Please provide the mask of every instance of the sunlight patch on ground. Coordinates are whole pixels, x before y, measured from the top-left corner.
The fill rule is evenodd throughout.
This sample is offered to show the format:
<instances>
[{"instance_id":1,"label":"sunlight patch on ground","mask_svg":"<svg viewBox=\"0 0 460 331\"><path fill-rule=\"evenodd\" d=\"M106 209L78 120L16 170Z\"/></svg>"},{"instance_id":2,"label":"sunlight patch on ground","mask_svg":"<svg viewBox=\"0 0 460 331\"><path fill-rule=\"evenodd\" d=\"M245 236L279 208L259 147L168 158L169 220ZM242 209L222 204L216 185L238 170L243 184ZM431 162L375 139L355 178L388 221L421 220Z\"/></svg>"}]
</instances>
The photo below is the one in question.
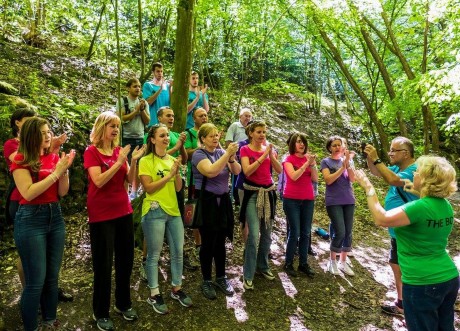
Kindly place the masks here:
<instances>
[{"instance_id":1,"label":"sunlight patch on ground","mask_svg":"<svg viewBox=\"0 0 460 331\"><path fill-rule=\"evenodd\" d=\"M305 327L304 322L303 314L304 314L301 308L297 306L297 310L295 314L289 316L290 324L290 330L293 331L310 331L309 329Z\"/></svg>"},{"instance_id":2,"label":"sunlight patch on ground","mask_svg":"<svg viewBox=\"0 0 460 331\"><path fill-rule=\"evenodd\" d=\"M240 281L240 277L243 273L242 266L232 266L227 271L228 279L235 291L234 295L230 297L226 296L227 305L227 309L233 309L235 316L236 320L241 323L247 321L249 317L245 309L246 307L246 303L242 296L245 290L244 290L242 282Z\"/></svg>"},{"instance_id":3,"label":"sunlight patch on ground","mask_svg":"<svg viewBox=\"0 0 460 331\"><path fill-rule=\"evenodd\" d=\"M294 297L298 292L294 285L291 281L287 274L285 272L281 272L277 274L281 280L282 285L284 290L285 290L286 295L294 299Z\"/></svg>"}]
</instances>

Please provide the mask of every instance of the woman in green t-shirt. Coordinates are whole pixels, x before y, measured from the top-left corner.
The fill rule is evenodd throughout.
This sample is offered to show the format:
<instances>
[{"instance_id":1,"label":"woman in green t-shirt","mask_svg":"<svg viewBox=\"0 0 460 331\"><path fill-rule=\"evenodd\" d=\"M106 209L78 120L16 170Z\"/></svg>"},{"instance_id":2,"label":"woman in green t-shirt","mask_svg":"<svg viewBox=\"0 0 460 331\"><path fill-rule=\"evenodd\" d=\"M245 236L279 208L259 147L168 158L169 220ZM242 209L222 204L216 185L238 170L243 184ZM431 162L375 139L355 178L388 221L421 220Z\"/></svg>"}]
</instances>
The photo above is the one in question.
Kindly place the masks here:
<instances>
[{"instance_id":1,"label":"woman in green t-shirt","mask_svg":"<svg viewBox=\"0 0 460 331\"><path fill-rule=\"evenodd\" d=\"M403 189L420 196L419 200L410 202L400 207L387 211L381 206L372 185L362 170L357 171L356 181L365 189L369 208L376 225L387 227L395 227L398 250L398 258L402 273L404 305L404 313L408 330L426 331L439 330L449 331L454 330L454 306L459 287L459 273L454 263L446 251L447 241L452 228L454 219L452 205L445 199L457 191L455 170L445 158L433 156L423 156L416 160L417 170L414 174L414 182L406 181Z\"/></svg>"}]
</instances>

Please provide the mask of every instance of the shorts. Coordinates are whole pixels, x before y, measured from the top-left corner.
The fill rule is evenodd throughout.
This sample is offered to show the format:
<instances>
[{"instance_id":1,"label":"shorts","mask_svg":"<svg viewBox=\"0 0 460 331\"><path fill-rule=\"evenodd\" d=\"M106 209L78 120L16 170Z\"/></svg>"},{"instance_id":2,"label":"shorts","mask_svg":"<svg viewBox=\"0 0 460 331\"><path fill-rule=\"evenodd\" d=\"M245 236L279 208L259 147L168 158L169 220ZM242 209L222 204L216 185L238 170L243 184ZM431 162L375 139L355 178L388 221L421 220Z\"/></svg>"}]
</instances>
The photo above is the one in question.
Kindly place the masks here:
<instances>
[{"instance_id":1,"label":"shorts","mask_svg":"<svg viewBox=\"0 0 460 331\"><path fill-rule=\"evenodd\" d=\"M397 250L397 243L395 238L391 238L391 247L389 255L389 263L390 263L394 264L399 265L398 261Z\"/></svg>"}]
</instances>

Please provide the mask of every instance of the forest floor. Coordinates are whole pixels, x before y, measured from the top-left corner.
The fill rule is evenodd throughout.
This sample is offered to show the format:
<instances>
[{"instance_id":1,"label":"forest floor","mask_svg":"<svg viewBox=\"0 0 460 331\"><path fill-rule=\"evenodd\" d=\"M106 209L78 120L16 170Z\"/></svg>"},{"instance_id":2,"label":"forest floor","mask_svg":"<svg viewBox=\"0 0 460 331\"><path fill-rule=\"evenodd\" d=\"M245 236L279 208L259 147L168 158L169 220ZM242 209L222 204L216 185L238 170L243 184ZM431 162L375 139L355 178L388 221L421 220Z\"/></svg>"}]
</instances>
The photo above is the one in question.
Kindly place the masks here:
<instances>
[{"instance_id":1,"label":"forest floor","mask_svg":"<svg viewBox=\"0 0 460 331\"><path fill-rule=\"evenodd\" d=\"M207 300L200 292L201 271L184 271L183 289L190 295L194 303L191 308L184 308L169 298L169 254L166 244L161 262L160 286L170 311L168 315L159 315L145 302L150 293L146 283L140 279L141 251L137 248L132 278L132 293L133 307L138 311L140 318L134 322L126 322L111 309L111 315L118 330L274 330L351 331L390 330L405 331L404 319L383 314L379 305L393 302L396 296L391 270L387 262L390 243L387 231L374 225L368 212L362 190L355 185L356 203L352 260L355 276L333 276L326 272L329 250L329 242L312 233L313 248L317 253L316 257L309 256L309 263L317 274L312 278L303 277L291 278L283 271L286 223L280 202L272 236L272 251L271 267L277 279L269 281L257 275L254 281L255 291L245 291L242 285L243 245L239 228L235 228L235 240L227 245L227 275L236 292L232 297L225 297L219 291L216 301ZM93 278L89 237L86 211L65 216L67 229L65 252L60 278L60 286L74 295L74 302L58 304L58 316L65 330L97 330L92 318L92 286ZM345 115L338 116L324 106L320 114L298 113L295 120L288 120L280 113L271 113L270 99L258 103L257 117L266 120L270 129L268 138L278 146L284 146L287 133L294 129L307 133L311 147L320 154L326 137L332 134L338 134L352 139L350 149L359 144L359 133ZM22 323L19 311L21 288L16 269L17 255L11 230L0 242L0 329L9 331L22 330ZM42 69L42 56L36 56L36 50L17 50L7 47L1 57L9 61L0 61L10 77L20 77L20 72L28 72L33 76L42 77L35 72ZM94 78L95 93L91 94L85 90L71 89L61 92L67 95L73 91L77 95L73 98L90 104L106 99L105 95L113 95L113 83L99 81L98 75L87 75ZM319 192L315 205L314 224L328 230L329 221L324 204L324 185L320 179ZM460 269L460 224L457 220L450 237L448 251ZM387 186L373 176L380 199L384 197ZM192 235L189 229L186 233L186 248L192 248ZM452 201L455 207L458 220L460 199L457 195ZM456 326L460 331L460 313L456 312ZM357 156L356 165L360 167L365 163ZM8 80L6 75L0 74L0 79ZM61 62L53 56L57 66ZM75 76L75 83L80 82L80 78Z\"/></svg>"}]
</instances>

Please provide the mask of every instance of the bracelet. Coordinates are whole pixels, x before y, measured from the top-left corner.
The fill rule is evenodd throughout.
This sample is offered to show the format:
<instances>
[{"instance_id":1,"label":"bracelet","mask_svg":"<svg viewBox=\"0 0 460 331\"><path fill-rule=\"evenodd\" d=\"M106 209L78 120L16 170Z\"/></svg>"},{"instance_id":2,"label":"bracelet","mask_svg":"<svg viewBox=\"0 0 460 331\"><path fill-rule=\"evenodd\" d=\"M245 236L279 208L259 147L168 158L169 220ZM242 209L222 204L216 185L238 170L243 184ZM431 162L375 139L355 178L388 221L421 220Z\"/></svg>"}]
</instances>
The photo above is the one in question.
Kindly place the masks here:
<instances>
[{"instance_id":1,"label":"bracelet","mask_svg":"<svg viewBox=\"0 0 460 331\"><path fill-rule=\"evenodd\" d=\"M231 161L230 160L227 162L231 163L235 163L235 160Z\"/></svg>"},{"instance_id":2,"label":"bracelet","mask_svg":"<svg viewBox=\"0 0 460 331\"><path fill-rule=\"evenodd\" d=\"M59 179L56 174L52 173L50 173L49 176L53 181L54 184L58 179Z\"/></svg>"},{"instance_id":3,"label":"bracelet","mask_svg":"<svg viewBox=\"0 0 460 331\"><path fill-rule=\"evenodd\" d=\"M316 168L316 164L313 164L308 167L312 168Z\"/></svg>"},{"instance_id":4,"label":"bracelet","mask_svg":"<svg viewBox=\"0 0 460 331\"><path fill-rule=\"evenodd\" d=\"M260 166L262 164L259 160L258 158L256 161L259 163Z\"/></svg>"}]
</instances>

